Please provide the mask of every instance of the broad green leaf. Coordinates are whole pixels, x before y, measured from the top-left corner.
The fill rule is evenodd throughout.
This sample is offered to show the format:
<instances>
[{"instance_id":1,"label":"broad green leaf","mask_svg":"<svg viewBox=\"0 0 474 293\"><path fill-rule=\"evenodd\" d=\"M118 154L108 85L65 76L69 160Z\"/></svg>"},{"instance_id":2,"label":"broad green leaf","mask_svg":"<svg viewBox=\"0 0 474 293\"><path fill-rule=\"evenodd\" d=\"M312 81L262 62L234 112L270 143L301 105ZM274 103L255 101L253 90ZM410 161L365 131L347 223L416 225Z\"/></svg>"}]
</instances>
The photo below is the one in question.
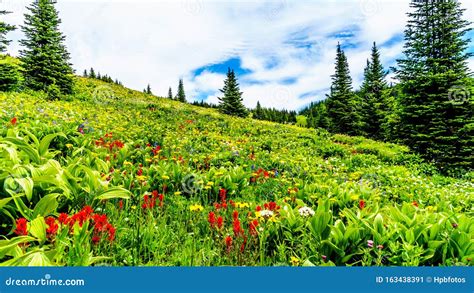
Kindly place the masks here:
<instances>
[{"instance_id":1,"label":"broad green leaf","mask_svg":"<svg viewBox=\"0 0 474 293\"><path fill-rule=\"evenodd\" d=\"M30 222L29 225L29 233L33 236L37 238L40 243L44 243L46 240L46 230L47 228L43 217L38 217Z\"/></svg>"},{"instance_id":2,"label":"broad green leaf","mask_svg":"<svg viewBox=\"0 0 474 293\"><path fill-rule=\"evenodd\" d=\"M110 188L106 191L99 195L94 198L96 200L101 200L118 199L116 198L123 199L129 199L131 194L130 191L127 190L119 187L112 187L114 188Z\"/></svg>"},{"instance_id":3,"label":"broad green leaf","mask_svg":"<svg viewBox=\"0 0 474 293\"><path fill-rule=\"evenodd\" d=\"M37 218L35 217L40 216L46 217L45 216L49 215L55 211L57 210L58 204L57 200L58 194L49 194L40 199L40 200L36 205L33 211L33 218Z\"/></svg>"},{"instance_id":4,"label":"broad green leaf","mask_svg":"<svg viewBox=\"0 0 474 293\"><path fill-rule=\"evenodd\" d=\"M39 149L38 149L40 157L41 156L45 156L48 152L49 146L53 139L59 136L66 138L66 136L62 133L56 133L54 134L50 134L44 137L41 141L39 145Z\"/></svg>"}]
</instances>

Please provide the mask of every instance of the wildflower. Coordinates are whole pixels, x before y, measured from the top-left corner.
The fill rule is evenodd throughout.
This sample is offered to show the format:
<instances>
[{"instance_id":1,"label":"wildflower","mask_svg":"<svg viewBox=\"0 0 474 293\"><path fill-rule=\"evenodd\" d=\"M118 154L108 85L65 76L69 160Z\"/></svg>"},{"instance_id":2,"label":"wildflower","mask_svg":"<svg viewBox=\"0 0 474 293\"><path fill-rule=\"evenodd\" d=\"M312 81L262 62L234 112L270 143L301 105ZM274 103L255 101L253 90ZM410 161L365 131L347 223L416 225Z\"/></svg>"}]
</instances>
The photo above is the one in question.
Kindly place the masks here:
<instances>
[{"instance_id":1,"label":"wildflower","mask_svg":"<svg viewBox=\"0 0 474 293\"><path fill-rule=\"evenodd\" d=\"M65 225L63 224L67 224L69 219L68 215L65 213L61 213L58 218L59 223Z\"/></svg>"},{"instance_id":2,"label":"wildflower","mask_svg":"<svg viewBox=\"0 0 474 293\"><path fill-rule=\"evenodd\" d=\"M328 260L327 259L327 256L326 255L322 255L323 262L324 261Z\"/></svg>"},{"instance_id":3,"label":"wildflower","mask_svg":"<svg viewBox=\"0 0 474 293\"><path fill-rule=\"evenodd\" d=\"M373 248L374 244L375 243L371 240L367 240L367 245L369 248Z\"/></svg>"},{"instance_id":4,"label":"wildflower","mask_svg":"<svg viewBox=\"0 0 474 293\"><path fill-rule=\"evenodd\" d=\"M227 252L230 252L230 250L232 246L232 238L231 236L227 236L225 239L226 249L227 247Z\"/></svg>"},{"instance_id":5,"label":"wildflower","mask_svg":"<svg viewBox=\"0 0 474 293\"><path fill-rule=\"evenodd\" d=\"M241 227L241 223L240 223L239 219L235 219L233 223L233 229L235 236L237 236L241 234L242 233L243 235L243 231Z\"/></svg>"},{"instance_id":6,"label":"wildflower","mask_svg":"<svg viewBox=\"0 0 474 293\"><path fill-rule=\"evenodd\" d=\"M250 222L249 225L250 234L255 236L256 235L258 234L257 229L258 223L259 225L258 220L254 220Z\"/></svg>"},{"instance_id":7,"label":"wildflower","mask_svg":"<svg viewBox=\"0 0 474 293\"><path fill-rule=\"evenodd\" d=\"M140 168L139 171L138 169L136 173L137 175L138 176L142 176L143 172L142 168L141 170Z\"/></svg>"},{"instance_id":8,"label":"wildflower","mask_svg":"<svg viewBox=\"0 0 474 293\"><path fill-rule=\"evenodd\" d=\"M106 227L106 228L108 232L108 239L110 242L114 240L115 238L116 228L114 227L109 223Z\"/></svg>"},{"instance_id":9,"label":"wildflower","mask_svg":"<svg viewBox=\"0 0 474 293\"><path fill-rule=\"evenodd\" d=\"M256 212L257 210L258 212L262 210L261 206L257 206L256 208Z\"/></svg>"},{"instance_id":10,"label":"wildflower","mask_svg":"<svg viewBox=\"0 0 474 293\"><path fill-rule=\"evenodd\" d=\"M98 244L100 240L100 237L96 235L95 234L92 238L92 241L94 245Z\"/></svg>"},{"instance_id":11,"label":"wildflower","mask_svg":"<svg viewBox=\"0 0 474 293\"><path fill-rule=\"evenodd\" d=\"M357 195L352 195L351 198L351 200L355 201L359 199L359 196Z\"/></svg>"},{"instance_id":12,"label":"wildflower","mask_svg":"<svg viewBox=\"0 0 474 293\"><path fill-rule=\"evenodd\" d=\"M306 206L303 207L298 210L300 215L303 217L310 217L314 215L315 214L314 210Z\"/></svg>"},{"instance_id":13,"label":"wildflower","mask_svg":"<svg viewBox=\"0 0 474 293\"><path fill-rule=\"evenodd\" d=\"M456 229L458 226L458 224L456 223L452 223L452 227Z\"/></svg>"},{"instance_id":14,"label":"wildflower","mask_svg":"<svg viewBox=\"0 0 474 293\"><path fill-rule=\"evenodd\" d=\"M212 229L213 227L214 229L216 222L215 213L211 211L210 211L208 215L208 221Z\"/></svg>"},{"instance_id":15,"label":"wildflower","mask_svg":"<svg viewBox=\"0 0 474 293\"><path fill-rule=\"evenodd\" d=\"M27 227L27 225L28 221L24 218L18 218L20 219L16 220L16 231L15 229L14 233L20 236L24 236L28 234Z\"/></svg>"},{"instance_id":16,"label":"wildflower","mask_svg":"<svg viewBox=\"0 0 474 293\"><path fill-rule=\"evenodd\" d=\"M380 251L381 250L385 247L382 245L377 245L377 247Z\"/></svg>"},{"instance_id":17,"label":"wildflower","mask_svg":"<svg viewBox=\"0 0 474 293\"><path fill-rule=\"evenodd\" d=\"M163 175L162 178L164 180L168 180L171 178L169 176L165 175Z\"/></svg>"},{"instance_id":18,"label":"wildflower","mask_svg":"<svg viewBox=\"0 0 474 293\"><path fill-rule=\"evenodd\" d=\"M227 193L226 189L221 188L219 191L219 195L221 202L225 202L226 201L226 197Z\"/></svg>"},{"instance_id":19,"label":"wildflower","mask_svg":"<svg viewBox=\"0 0 474 293\"><path fill-rule=\"evenodd\" d=\"M223 225L223 223L224 221L222 216L219 216L217 220L217 225L218 229L222 229Z\"/></svg>"},{"instance_id":20,"label":"wildflower","mask_svg":"<svg viewBox=\"0 0 474 293\"><path fill-rule=\"evenodd\" d=\"M239 202L236 202L235 205L236 208L248 208L251 206L247 203Z\"/></svg>"},{"instance_id":21,"label":"wildflower","mask_svg":"<svg viewBox=\"0 0 474 293\"><path fill-rule=\"evenodd\" d=\"M256 212L256 216L259 217L266 218L266 219L270 218L274 216L274 212L269 210L261 210L263 211Z\"/></svg>"},{"instance_id":22,"label":"wildflower","mask_svg":"<svg viewBox=\"0 0 474 293\"><path fill-rule=\"evenodd\" d=\"M71 144L66 144L65 146L70 149L74 146Z\"/></svg>"},{"instance_id":23,"label":"wildflower","mask_svg":"<svg viewBox=\"0 0 474 293\"><path fill-rule=\"evenodd\" d=\"M412 204L413 206L418 207L419 206L417 202L415 201L413 201Z\"/></svg>"},{"instance_id":24,"label":"wildflower","mask_svg":"<svg viewBox=\"0 0 474 293\"><path fill-rule=\"evenodd\" d=\"M234 221L238 219L239 214L238 211L235 210L232 215Z\"/></svg>"},{"instance_id":25,"label":"wildflower","mask_svg":"<svg viewBox=\"0 0 474 293\"><path fill-rule=\"evenodd\" d=\"M181 193L182 192L178 191L173 194L177 196L181 195Z\"/></svg>"},{"instance_id":26,"label":"wildflower","mask_svg":"<svg viewBox=\"0 0 474 293\"><path fill-rule=\"evenodd\" d=\"M15 117L13 117L10 122L12 126L15 126L17 123L17 118Z\"/></svg>"},{"instance_id":27,"label":"wildflower","mask_svg":"<svg viewBox=\"0 0 474 293\"><path fill-rule=\"evenodd\" d=\"M366 202L364 200L360 200L359 203L359 207L361 210L364 209L365 205L366 207Z\"/></svg>"},{"instance_id":28,"label":"wildflower","mask_svg":"<svg viewBox=\"0 0 474 293\"><path fill-rule=\"evenodd\" d=\"M145 181L146 180L146 176L137 176L137 178L136 176L137 180L141 181Z\"/></svg>"},{"instance_id":29,"label":"wildflower","mask_svg":"<svg viewBox=\"0 0 474 293\"><path fill-rule=\"evenodd\" d=\"M196 205L191 205L190 207L190 211L195 212L199 212L203 210L204 209L203 206L202 206L198 204L194 204Z\"/></svg>"},{"instance_id":30,"label":"wildflower","mask_svg":"<svg viewBox=\"0 0 474 293\"><path fill-rule=\"evenodd\" d=\"M120 210L124 209L123 208L123 200L120 200L118 204Z\"/></svg>"},{"instance_id":31,"label":"wildflower","mask_svg":"<svg viewBox=\"0 0 474 293\"><path fill-rule=\"evenodd\" d=\"M56 219L52 217L49 217L45 219L45 222L48 226L46 230L48 237L50 237L56 234L58 230L59 226L56 222Z\"/></svg>"},{"instance_id":32,"label":"wildflower","mask_svg":"<svg viewBox=\"0 0 474 293\"><path fill-rule=\"evenodd\" d=\"M298 266L300 262L300 260L296 257L292 256L290 259L290 263L294 266Z\"/></svg>"}]
</instances>

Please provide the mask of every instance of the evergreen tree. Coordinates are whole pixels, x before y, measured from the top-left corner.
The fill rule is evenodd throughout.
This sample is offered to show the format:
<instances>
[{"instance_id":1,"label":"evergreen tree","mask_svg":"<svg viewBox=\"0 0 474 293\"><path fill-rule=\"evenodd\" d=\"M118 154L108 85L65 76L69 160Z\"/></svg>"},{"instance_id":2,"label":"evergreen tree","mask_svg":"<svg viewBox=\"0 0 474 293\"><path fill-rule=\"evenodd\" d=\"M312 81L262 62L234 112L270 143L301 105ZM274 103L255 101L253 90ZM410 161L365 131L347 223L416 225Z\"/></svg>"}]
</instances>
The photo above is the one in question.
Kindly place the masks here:
<instances>
[{"instance_id":1,"label":"evergreen tree","mask_svg":"<svg viewBox=\"0 0 474 293\"><path fill-rule=\"evenodd\" d=\"M89 76L87 70L84 70L83 75L83 77L87 78Z\"/></svg>"},{"instance_id":2,"label":"evergreen tree","mask_svg":"<svg viewBox=\"0 0 474 293\"><path fill-rule=\"evenodd\" d=\"M374 41L372 49L371 60L367 60L367 65L364 71L364 80L361 89L360 94L362 102L361 105L362 133L373 139L381 139L383 135L381 126L384 122L385 118L388 114L388 107L386 99L386 94L387 84L385 80L387 73L384 69L380 59L380 54Z\"/></svg>"},{"instance_id":3,"label":"evergreen tree","mask_svg":"<svg viewBox=\"0 0 474 293\"><path fill-rule=\"evenodd\" d=\"M224 87L220 90L224 95L223 97L219 97L220 105L220 111L225 114L243 117L247 117L247 110L243 104L242 92L240 92L239 85L235 75L234 71L229 68L228 71L226 80L224 82Z\"/></svg>"},{"instance_id":4,"label":"evergreen tree","mask_svg":"<svg viewBox=\"0 0 474 293\"><path fill-rule=\"evenodd\" d=\"M176 99L181 102L186 103L186 97L184 89L183 80L181 79L180 78L179 83L178 90Z\"/></svg>"},{"instance_id":5,"label":"evergreen tree","mask_svg":"<svg viewBox=\"0 0 474 293\"><path fill-rule=\"evenodd\" d=\"M25 35L25 39L20 42L26 49L20 51L21 57L24 64L25 74L25 84L29 87L35 90L43 90L47 91L50 85L56 85L64 95L72 93L73 87L73 71L69 62L70 58L64 43L65 38L59 30L60 19L52 1L48 0L36 0L28 8L29 13L25 14L25 23L22 30Z\"/></svg>"},{"instance_id":6,"label":"evergreen tree","mask_svg":"<svg viewBox=\"0 0 474 293\"><path fill-rule=\"evenodd\" d=\"M335 73L332 77L332 83L330 91L327 101L327 109L328 115L331 121L330 129L332 132L356 135L360 133L360 118L358 112L358 104L357 97L352 90L352 81L346 56L338 43L336 60Z\"/></svg>"},{"instance_id":7,"label":"evergreen tree","mask_svg":"<svg viewBox=\"0 0 474 293\"><path fill-rule=\"evenodd\" d=\"M474 104L472 92L472 86L467 85L470 74L467 64L467 60L473 53L465 53L470 40L465 38L470 23L462 19L463 10L459 2L454 0L436 1L412 1L411 3L412 11L408 12L409 19L405 32L404 59L398 60L397 78L401 81L403 92L400 102L401 109L400 120L400 135L403 142L421 154L427 159L434 162L443 170L455 168L472 169L474 165ZM456 100L456 94L461 94L466 99Z\"/></svg>"},{"instance_id":8,"label":"evergreen tree","mask_svg":"<svg viewBox=\"0 0 474 293\"><path fill-rule=\"evenodd\" d=\"M92 67L90 70L89 77L95 79L97 77L95 73L95 71Z\"/></svg>"},{"instance_id":9,"label":"evergreen tree","mask_svg":"<svg viewBox=\"0 0 474 293\"><path fill-rule=\"evenodd\" d=\"M6 47L8 46L11 41L6 38L6 34L11 31L15 30L15 26L7 24L0 19L0 53L4 53L6 51ZM0 10L0 16L8 14L9 12L2 10Z\"/></svg>"},{"instance_id":10,"label":"evergreen tree","mask_svg":"<svg viewBox=\"0 0 474 293\"><path fill-rule=\"evenodd\" d=\"M152 95L151 87L150 84L148 84L146 89L145 92L146 93L150 95Z\"/></svg>"},{"instance_id":11,"label":"evergreen tree","mask_svg":"<svg viewBox=\"0 0 474 293\"><path fill-rule=\"evenodd\" d=\"M173 96L172 89L173 88L169 87L168 96L169 99L173 99Z\"/></svg>"},{"instance_id":12,"label":"evergreen tree","mask_svg":"<svg viewBox=\"0 0 474 293\"><path fill-rule=\"evenodd\" d=\"M259 101L257 101L256 110L255 109L255 114L254 118L257 119L262 120L263 118L263 113L261 105Z\"/></svg>"}]
</instances>

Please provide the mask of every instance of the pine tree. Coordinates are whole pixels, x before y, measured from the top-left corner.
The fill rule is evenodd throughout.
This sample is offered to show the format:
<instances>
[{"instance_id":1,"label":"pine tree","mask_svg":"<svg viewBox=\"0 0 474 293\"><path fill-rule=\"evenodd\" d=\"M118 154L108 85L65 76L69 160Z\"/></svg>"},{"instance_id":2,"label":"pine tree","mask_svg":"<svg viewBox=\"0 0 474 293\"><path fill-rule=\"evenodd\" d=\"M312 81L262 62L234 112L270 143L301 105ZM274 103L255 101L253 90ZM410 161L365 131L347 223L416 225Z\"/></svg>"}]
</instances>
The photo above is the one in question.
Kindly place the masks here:
<instances>
[{"instance_id":1,"label":"pine tree","mask_svg":"<svg viewBox=\"0 0 474 293\"><path fill-rule=\"evenodd\" d=\"M145 93L151 95L152 95L151 87L150 84L148 84L146 90L145 88Z\"/></svg>"},{"instance_id":2,"label":"pine tree","mask_svg":"<svg viewBox=\"0 0 474 293\"><path fill-rule=\"evenodd\" d=\"M89 77L95 79L97 77L95 73L95 70L91 67L89 75Z\"/></svg>"},{"instance_id":3,"label":"pine tree","mask_svg":"<svg viewBox=\"0 0 474 293\"><path fill-rule=\"evenodd\" d=\"M336 60L335 73L332 77L332 83L330 91L327 101L327 109L328 115L331 121L330 125L330 129L332 132L356 135L360 133L360 118L358 112L358 102L357 97L352 90L352 81L346 56L338 43Z\"/></svg>"},{"instance_id":4,"label":"pine tree","mask_svg":"<svg viewBox=\"0 0 474 293\"><path fill-rule=\"evenodd\" d=\"M58 86L62 94L68 94L72 93L73 87L73 71L69 62L70 57L64 44L65 38L59 30L60 19L52 1L48 0L39 0L33 2L28 8L29 13L25 14L25 23L22 30L25 35L25 39L19 42L26 48L20 52L25 70L25 84L32 89L37 90L47 90L52 85Z\"/></svg>"},{"instance_id":5,"label":"pine tree","mask_svg":"<svg viewBox=\"0 0 474 293\"><path fill-rule=\"evenodd\" d=\"M387 84L385 80L387 73L384 69L380 59L380 54L374 41L372 49L371 60L367 60L367 65L364 71L364 80L361 89L360 94L362 102L361 105L362 133L370 138L381 139L383 135L381 127L388 113L388 107L386 99L386 94Z\"/></svg>"},{"instance_id":6,"label":"pine tree","mask_svg":"<svg viewBox=\"0 0 474 293\"><path fill-rule=\"evenodd\" d=\"M87 70L85 69L83 73L83 77L87 78L89 76Z\"/></svg>"},{"instance_id":7,"label":"pine tree","mask_svg":"<svg viewBox=\"0 0 474 293\"><path fill-rule=\"evenodd\" d=\"M398 60L397 78L401 81L403 92L400 102L401 107L400 122L400 135L403 142L421 154L427 159L434 162L444 171L455 168L472 169L474 165L474 104L471 86L467 83L470 73L467 64L467 60L473 53L465 53L470 40L465 38L470 23L462 19L463 11L459 2L454 0L436 1L413 1L411 3L412 11L408 13L409 19L405 32L404 59ZM455 100L458 93L467 98L460 101Z\"/></svg>"},{"instance_id":8,"label":"pine tree","mask_svg":"<svg viewBox=\"0 0 474 293\"><path fill-rule=\"evenodd\" d=\"M186 103L186 97L184 89L183 80L181 79L179 80L178 91L176 99L181 102Z\"/></svg>"},{"instance_id":9,"label":"pine tree","mask_svg":"<svg viewBox=\"0 0 474 293\"><path fill-rule=\"evenodd\" d=\"M259 101L257 101L256 109L255 110L255 114L254 118L257 119L262 120L263 118L263 113L261 105Z\"/></svg>"},{"instance_id":10,"label":"pine tree","mask_svg":"<svg viewBox=\"0 0 474 293\"><path fill-rule=\"evenodd\" d=\"M8 24L0 20L0 53L4 53L6 51L6 47L8 46L11 41L6 38L6 34L16 29L15 26L11 25ZM2 10L0 10L0 16L8 14L9 12Z\"/></svg>"},{"instance_id":11,"label":"pine tree","mask_svg":"<svg viewBox=\"0 0 474 293\"><path fill-rule=\"evenodd\" d=\"M173 88L169 87L168 96L169 99L173 99L173 96L172 89Z\"/></svg>"},{"instance_id":12,"label":"pine tree","mask_svg":"<svg viewBox=\"0 0 474 293\"><path fill-rule=\"evenodd\" d=\"M247 117L247 110L243 104L242 92L240 92L239 85L236 77L234 71L229 68L228 71L226 80L224 82L224 87L220 91L225 95L222 97L218 97L219 101L220 111L225 114L243 117Z\"/></svg>"}]
</instances>

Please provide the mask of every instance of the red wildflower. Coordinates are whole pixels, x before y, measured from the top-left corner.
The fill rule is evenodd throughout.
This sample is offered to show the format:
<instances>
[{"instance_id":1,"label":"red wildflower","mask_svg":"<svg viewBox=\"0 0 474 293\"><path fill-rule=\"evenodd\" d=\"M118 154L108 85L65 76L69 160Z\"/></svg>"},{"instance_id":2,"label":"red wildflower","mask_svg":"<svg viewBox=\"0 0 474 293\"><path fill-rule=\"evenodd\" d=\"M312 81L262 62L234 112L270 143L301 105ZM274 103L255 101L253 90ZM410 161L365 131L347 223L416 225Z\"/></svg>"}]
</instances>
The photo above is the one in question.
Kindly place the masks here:
<instances>
[{"instance_id":1,"label":"red wildflower","mask_svg":"<svg viewBox=\"0 0 474 293\"><path fill-rule=\"evenodd\" d=\"M14 127L17 123L17 118L15 117L13 117L10 122L11 122L11 123Z\"/></svg>"},{"instance_id":2,"label":"red wildflower","mask_svg":"<svg viewBox=\"0 0 474 293\"><path fill-rule=\"evenodd\" d=\"M227 193L226 189L221 188L219 191L219 195L221 202L225 202L226 201L226 197Z\"/></svg>"},{"instance_id":3,"label":"red wildflower","mask_svg":"<svg viewBox=\"0 0 474 293\"><path fill-rule=\"evenodd\" d=\"M118 204L119 205L119 209L122 210L123 208L123 200L120 200Z\"/></svg>"},{"instance_id":4,"label":"red wildflower","mask_svg":"<svg viewBox=\"0 0 474 293\"><path fill-rule=\"evenodd\" d=\"M240 250L242 254L244 252L247 241L247 237L245 236L244 235L244 240L242 244L241 245Z\"/></svg>"},{"instance_id":5,"label":"red wildflower","mask_svg":"<svg viewBox=\"0 0 474 293\"><path fill-rule=\"evenodd\" d=\"M233 214L232 215L234 221L238 219L239 214L237 210L234 210Z\"/></svg>"},{"instance_id":6,"label":"red wildflower","mask_svg":"<svg viewBox=\"0 0 474 293\"><path fill-rule=\"evenodd\" d=\"M413 206L418 207L419 206L417 202L415 201L413 201L412 204Z\"/></svg>"},{"instance_id":7,"label":"red wildflower","mask_svg":"<svg viewBox=\"0 0 474 293\"><path fill-rule=\"evenodd\" d=\"M215 203L214 206L216 210L219 210L221 207L222 206L218 203Z\"/></svg>"},{"instance_id":8,"label":"red wildflower","mask_svg":"<svg viewBox=\"0 0 474 293\"><path fill-rule=\"evenodd\" d=\"M93 216L94 225L94 229L96 232L100 232L105 231L108 224L108 222L107 215L103 214L104 215L96 214L94 215Z\"/></svg>"},{"instance_id":9,"label":"red wildflower","mask_svg":"<svg viewBox=\"0 0 474 293\"><path fill-rule=\"evenodd\" d=\"M227 248L227 252L231 252L230 251L232 244L232 238L231 236L227 236L225 239L225 243Z\"/></svg>"},{"instance_id":10,"label":"red wildflower","mask_svg":"<svg viewBox=\"0 0 474 293\"><path fill-rule=\"evenodd\" d=\"M214 229L216 222L215 213L211 211L210 213L209 211L208 217L208 221L212 229L213 227Z\"/></svg>"},{"instance_id":11,"label":"red wildflower","mask_svg":"<svg viewBox=\"0 0 474 293\"><path fill-rule=\"evenodd\" d=\"M256 209L256 211L261 211L262 210L261 206L257 206Z\"/></svg>"},{"instance_id":12,"label":"red wildflower","mask_svg":"<svg viewBox=\"0 0 474 293\"><path fill-rule=\"evenodd\" d=\"M235 207L235 202L232 200L229 201L229 202L234 209Z\"/></svg>"},{"instance_id":13,"label":"red wildflower","mask_svg":"<svg viewBox=\"0 0 474 293\"><path fill-rule=\"evenodd\" d=\"M219 216L217 220L217 225L218 229L221 229L223 227L223 223L224 221L222 216Z\"/></svg>"},{"instance_id":14,"label":"red wildflower","mask_svg":"<svg viewBox=\"0 0 474 293\"><path fill-rule=\"evenodd\" d=\"M237 219L235 219L233 223L233 229L235 236L237 236L241 234L242 232L243 234L243 230L242 230L240 221Z\"/></svg>"},{"instance_id":15,"label":"red wildflower","mask_svg":"<svg viewBox=\"0 0 474 293\"><path fill-rule=\"evenodd\" d=\"M16 220L16 231L15 229L14 233L20 236L24 236L28 234L27 227L27 225L28 221L24 218L20 218Z\"/></svg>"},{"instance_id":16,"label":"red wildflower","mask_svg":"<svg viewBox=\"0 0 474 293\"><path fill-rule=\"evenodd\" d=\"M249 224L249 226L250 234L255 236L255 235L259 234L258 233L256 229L258 225L259 224L257 220L256 219L252 221Z\"/></svg>"},{"instance_id":17,"label":"red wildflower","mask_svg":"<svg viewBox=\"0 0 474 293\"><path fill-rule=\"evenodd\" d=\"M65 213L61 213L58 218L59 223L64 225L68 223L69 219L68 215Z\"/></svg>"},{"instance_id":18,"label":"red wildflower","mask_svg":"<svg viewBox=\"0 0 474 293\"><path fill-rule=\"evenodd\" d=\"M158 198L160 202L159 206L162 207L163 205L164 199L164 195L163 194L159 194Z\"/></svg>"},{"instance_id":19,"label":"red wildflower","mask_svg":"<svg viewBox=\"0 0 474 293\"><path fill-rule=\"evenodd\" d=\"M92 238L93 245L94 243L95 245L99 243L100 239L100 237L96 235L95 234Z\"/></svg>"},{"instance_id":20,"label":"red wildflower","mask_svg":"<svg viewBox=\"0 0 474 293\"><path fill-rule=\"evenodd\" d=\"M138 175L136 176L142 176L143 172L143 170L141 169L139 169L136 174Z\"/></svg>"},{"instance_id":21,"label":"red wildflower","mask_svg":"<svg viewBox=\"0 0 474 293\"><path fill-rule=\"evenodd\" d=\"M359 207L361 210L364 209L365 205L366 207L366 202L364 200L360 200L359 203Z\"/></svg>"},{"instance_id":22,"label":"red wildflower","mask_svg":"<svg viewBox=\"0 0 474 293\"><path fill-rule=\"evenodd\" d=\"M115 238L116 228L111 225L112 224L107 224L106 228L108 232L108 239L109 241L113 241Z\"/></svg>"},{"instance_id":23,"label":"red wildflower","mask_svg":"<svg viewBox=\"0 0 474 293\"><path fill-rule=\"evenodd\" d=\"M221 205L223 209L227 209L227 203L223 202L225 203L221 203L223 204Z\"/></svg>"},{"instance_id":24,"label":"red wildflower","mask_svg":"<svg viewBox=\"0 0 474 293\"><path fill-rule=\"evenodd\" d=\"M56 219L52 217L49 217L45 219L45 223L49 226L48 227L46 230L48 237L50 237L56 234L58 230L59 226L56 222Z\"/></svg>"}]
</instances>

